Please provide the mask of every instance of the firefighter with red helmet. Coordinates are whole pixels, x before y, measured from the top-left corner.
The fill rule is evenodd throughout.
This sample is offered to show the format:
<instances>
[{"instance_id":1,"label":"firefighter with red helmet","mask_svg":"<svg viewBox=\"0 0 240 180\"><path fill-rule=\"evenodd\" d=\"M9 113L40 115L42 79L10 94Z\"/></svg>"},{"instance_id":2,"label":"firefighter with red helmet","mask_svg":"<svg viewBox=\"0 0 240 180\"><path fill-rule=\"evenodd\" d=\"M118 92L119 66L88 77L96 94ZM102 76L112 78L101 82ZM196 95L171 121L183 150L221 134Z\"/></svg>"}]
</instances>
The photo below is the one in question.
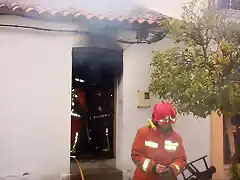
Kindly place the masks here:
<instances>
[{"instance_id":1,"label":"firefighter with red helmet","mask_svg":"<svg viewBox=\"0 0 240 180\"><path fill-rule=\"evenodd\" d=\"M185 151L183 146L182 139L180 135L174 131L171 125L176 122L176 110L169 102L161 101L154 106L152 116L152 120L149 119L150 125L139 129L133 143L132 147L131 156L133 161L137 166L135 171L133 180L176 180L178 173L179 175L186 164L186 158Z\"/></svg>"}]
</instances>

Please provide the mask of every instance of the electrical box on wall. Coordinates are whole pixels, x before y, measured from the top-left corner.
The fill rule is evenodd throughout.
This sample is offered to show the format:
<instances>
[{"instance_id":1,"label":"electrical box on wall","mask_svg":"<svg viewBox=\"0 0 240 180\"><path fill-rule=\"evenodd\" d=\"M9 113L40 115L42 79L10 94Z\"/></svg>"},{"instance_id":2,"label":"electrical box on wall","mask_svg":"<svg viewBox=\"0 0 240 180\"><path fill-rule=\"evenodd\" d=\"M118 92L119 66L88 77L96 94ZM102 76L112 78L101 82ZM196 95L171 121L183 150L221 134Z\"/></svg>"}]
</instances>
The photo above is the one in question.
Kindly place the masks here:
<instances>
[{"instance_id":1,"label":"electrical box on wall","mask_svg":"<svg viewBox=\"0 0 240 180\"><path fill-rule=\"evenodd\" d=\"M150 94L148 91L138 91L137 94L137 108L147 108L151 107L151 103Z\"/></svg>"}]
</instances>

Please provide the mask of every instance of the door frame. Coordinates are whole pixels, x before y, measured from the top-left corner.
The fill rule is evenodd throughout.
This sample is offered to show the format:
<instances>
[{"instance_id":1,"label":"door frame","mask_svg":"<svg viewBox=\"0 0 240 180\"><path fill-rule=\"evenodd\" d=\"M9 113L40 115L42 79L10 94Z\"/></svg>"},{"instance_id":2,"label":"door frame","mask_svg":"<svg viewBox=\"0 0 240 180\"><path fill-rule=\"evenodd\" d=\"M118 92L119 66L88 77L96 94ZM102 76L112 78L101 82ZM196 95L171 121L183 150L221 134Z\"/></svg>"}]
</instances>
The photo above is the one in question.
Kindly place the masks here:
<instances>
[{"instance_id":1,"label":"door frame","mask_svg":"<svg viewBox=\"0 0 240 180\"><path fill-rule=\"evenodd\" d=\"M222 179L227 179L228 173L227 171L229 166L228 165L224 165L224 153L223 148L224 150L223 137L223 116L220 116L216 113L218 112L212 112L211 117L211 165L215 166L217 170L218 171L214 174L214 178L217 179L221 180Z\"/></svg>"},{"instance_id":2,"label":"door frame","mask_svg":"<svg viewBox=\"0 0 240 180\"><path fill-rule=\"evenodd\" d=\"M117 105L118 101L118 78L119 77L115 78L114 83L114 136L113 134L114 138L113 136L114 143L113 141L114 145L114 151L113 149L114 154L114 158L116 158L116 140L117 140L116 136L116 132L117 126L116 128L117 124L117 112L118 114L117 110L118 104Z\"/></svg>"}]
</instances>

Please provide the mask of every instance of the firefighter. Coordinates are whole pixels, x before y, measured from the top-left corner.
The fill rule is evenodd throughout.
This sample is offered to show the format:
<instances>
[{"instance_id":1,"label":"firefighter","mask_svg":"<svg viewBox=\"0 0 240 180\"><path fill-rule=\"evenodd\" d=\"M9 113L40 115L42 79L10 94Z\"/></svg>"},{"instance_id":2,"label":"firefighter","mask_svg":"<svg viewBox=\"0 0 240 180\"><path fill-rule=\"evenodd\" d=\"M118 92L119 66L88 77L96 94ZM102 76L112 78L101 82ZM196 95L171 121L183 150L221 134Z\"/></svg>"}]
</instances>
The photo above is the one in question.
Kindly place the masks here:
<instances>
[{"instance_id":1,"label":"firefighter","mask_svg":"<svg viewBox=\"0 0 240 180\"><path fill-rule=\"evenodd\" d=\"M178 174L180 174L183 168L186 164L186 158L185 151L183 145L181 136L173 130L171 124L176 123L176 110L169 102L161 101L154 106L152 114L152 120L149 119L150 125L139 129L133 143L132 147L131 156L133 161L137 167L136 167L133 180L176 180Z\"/></svg>"}]
</instances>

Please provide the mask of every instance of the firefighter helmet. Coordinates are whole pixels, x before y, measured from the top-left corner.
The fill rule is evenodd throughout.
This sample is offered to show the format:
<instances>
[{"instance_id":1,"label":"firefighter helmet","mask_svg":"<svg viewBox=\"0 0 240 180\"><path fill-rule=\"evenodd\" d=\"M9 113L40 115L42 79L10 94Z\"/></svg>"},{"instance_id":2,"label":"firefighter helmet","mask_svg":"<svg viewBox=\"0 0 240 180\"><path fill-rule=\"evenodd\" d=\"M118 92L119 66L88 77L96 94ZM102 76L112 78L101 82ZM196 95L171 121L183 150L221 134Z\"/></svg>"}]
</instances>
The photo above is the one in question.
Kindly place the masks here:
<instances>
[{"instance_id":1,"label":"firefighter helmet","mask_svg":"<svg viewBox=\"0 0 240 180\"><path fill-rule=\"evenodd\" d=\"M176 122L176 109L169 103L165 101L161 101L154 106L152 114L152 120L154 123L159 122L163 124L172 124Z\"/></svg>"}]
</instances>

